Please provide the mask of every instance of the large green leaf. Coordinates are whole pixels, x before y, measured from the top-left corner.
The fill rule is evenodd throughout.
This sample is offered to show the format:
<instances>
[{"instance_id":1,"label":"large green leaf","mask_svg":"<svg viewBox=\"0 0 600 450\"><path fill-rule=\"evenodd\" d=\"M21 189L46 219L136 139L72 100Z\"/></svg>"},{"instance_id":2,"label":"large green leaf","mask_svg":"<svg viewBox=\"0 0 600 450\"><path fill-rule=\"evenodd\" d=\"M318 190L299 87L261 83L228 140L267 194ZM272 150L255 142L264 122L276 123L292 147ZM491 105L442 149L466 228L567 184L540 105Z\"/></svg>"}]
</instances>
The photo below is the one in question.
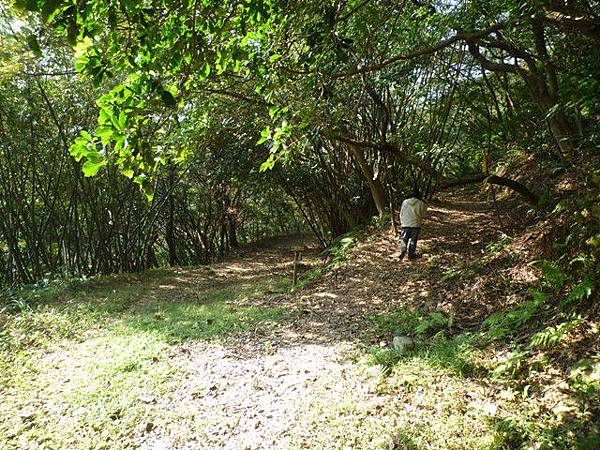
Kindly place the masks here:
<instances>
[{"instance_id":1,"label":"large green leaf","mask_svg":"<svg viewBox=\"0 0 600 450\"><path fill-rule=\"evenodd\" d=\"M87 159L82 168L83 172L86 177L92 177L96 175L101 168L107 164L107 160L96 161L92 159Z\"/></svg>"},{"instance_id":2,"label":"large green leaf","mask_svg":"<svg viewBox=\"0 0 600 450\"><path fill-rule=\"evenodd\" d=\"M30 50L36 55L41 57L42 55L42 51L37 39L35 35L29 35L27 38L27 44Z\"/></svg>"}]
</instances>

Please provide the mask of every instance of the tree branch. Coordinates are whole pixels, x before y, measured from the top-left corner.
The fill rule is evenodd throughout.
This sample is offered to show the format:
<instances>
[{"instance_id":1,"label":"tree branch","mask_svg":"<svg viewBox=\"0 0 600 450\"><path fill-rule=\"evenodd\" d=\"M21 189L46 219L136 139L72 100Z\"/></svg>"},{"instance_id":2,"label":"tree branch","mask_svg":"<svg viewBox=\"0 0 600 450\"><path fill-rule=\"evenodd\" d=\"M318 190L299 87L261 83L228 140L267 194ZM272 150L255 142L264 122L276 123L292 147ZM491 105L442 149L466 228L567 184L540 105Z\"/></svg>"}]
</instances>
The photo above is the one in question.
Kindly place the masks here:
<instances>
[{"instance_id":1,"label":"tree branch","mask_svg":"<svg viewBox=\"0 0 600 450\"><path fill-rule=\"evenodd\" d=\"M544 8L542 18L545 21L552 24L567 28L571 28L587 35L597 42L600 41L600 24L592 20L579 16L569 15L559 11Z\"/></svg>"},{"instance_id":2,"label":"tree branch","mask_svg":"<svg viewBox=\"0 0 600 450\"><path fill-rule=\"evenodd\" d=\"M243 101L249 103L269 107L273 106L273 104L262 99L249 97L239 93L220 89L214 89L206 87L202 87L201 90L208 93L220 95L231 98Z\"/></svg>"},{"instance_id":3,"label":"tree branch","mask_svg":"<svg viewBox=\"0 0 600 450\"><path fill-rule=\"evenodd\" d=\"M460 32L449 38L441 41L436 44L413 50L409 52L396 55L377 64L354 68L344 72L340 72L332 75L332 79L337 79L380 70L390 65L402 60L409 60L421 56L430 55L448 47L459 41L473 41L484 37L505 27L506 25L503 21L489 27L484 30L472 32Z\"/></svg>"},{"instance_id":4,"label":"tree branch","mask_svg":"<svg viewBox=\"0 0 600 450\"><path fill-rule=\"evenodd\" d=\"M75 71L61 71L57 72L20 72L21 76L22 75L33 77L52 76L68 76L75 75L78 73Z\"/></svg>"},{"instance_id":5,"label":"tree branch","mask_svg":"<svg viewBox=\"0 0 600 450\"><path fill-rule=\"evenodd\" d=\"M445 190L454 187L462 186L486 181L487 183L504 186L520 194L530 204L537 207L539 203L539 196L531 191L524 185L518 181L495 175L478 174L473 176L452 180L437 186L435 190Z\"/></svg>"},{"instance_id":6,"label":"tree branch","mask_svg":"<svg viewBox=\"0 0 600 450\"><path fill-rule=\"evenodd\" d=\"M482 68L486 69L493 72L501 72L518 73L520 68L517 64L512 64L500 63L491 61L483 56L480 51L479 45L474 43L469 42L468 47L469 51L474 58L481 64Z\"/></svg>"},{"instance_id":7,"label":"tree branch","mask_svg":"<svg viewBox=\"0 0 600 450\"><path fill-rule=\"evenodd\" d=\"M520 182L507 178L495 175L478 174L473 176L448 181L437 186L435 190L443 190L454 187L477 183L485 181L491 184L504 186L520 194L530 205L537 206L539 203L539 196L533 192ZM359 148L368 148L380 150L393 150L395 154L400 156L406 163L415 166L436 179L441 179L442 175L436 170L423 161L418 160L400 151L397 147L389 143L378 144L365 141L359 141L339 135L335 135L330 137L340 142Z\"/></svg>"}]
</instances>

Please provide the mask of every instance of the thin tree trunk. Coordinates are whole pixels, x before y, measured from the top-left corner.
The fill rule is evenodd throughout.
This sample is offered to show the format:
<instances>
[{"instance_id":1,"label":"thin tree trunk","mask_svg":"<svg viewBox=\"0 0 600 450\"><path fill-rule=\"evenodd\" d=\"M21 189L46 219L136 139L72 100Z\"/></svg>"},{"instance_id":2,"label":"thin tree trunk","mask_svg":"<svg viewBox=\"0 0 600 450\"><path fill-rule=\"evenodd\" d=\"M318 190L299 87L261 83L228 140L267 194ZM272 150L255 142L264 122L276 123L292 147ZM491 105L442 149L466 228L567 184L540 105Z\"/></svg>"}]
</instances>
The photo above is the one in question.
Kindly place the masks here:
<instances>
[{"instance_id":1,"label":"thin tree trunk","mask_svg":"<svg viewBox=\"0 0 600 450\"><path fill-rule=\"evenodd\" d=\"M387 204L387 200L385 191L379 179L375 178L373 170L365 158L361 148L353 144L349 144L349 147L360 168L362 173L369 185L374 203L377 209L379 216L383 216L386 210Z\"/></svg>"}]
</instances>

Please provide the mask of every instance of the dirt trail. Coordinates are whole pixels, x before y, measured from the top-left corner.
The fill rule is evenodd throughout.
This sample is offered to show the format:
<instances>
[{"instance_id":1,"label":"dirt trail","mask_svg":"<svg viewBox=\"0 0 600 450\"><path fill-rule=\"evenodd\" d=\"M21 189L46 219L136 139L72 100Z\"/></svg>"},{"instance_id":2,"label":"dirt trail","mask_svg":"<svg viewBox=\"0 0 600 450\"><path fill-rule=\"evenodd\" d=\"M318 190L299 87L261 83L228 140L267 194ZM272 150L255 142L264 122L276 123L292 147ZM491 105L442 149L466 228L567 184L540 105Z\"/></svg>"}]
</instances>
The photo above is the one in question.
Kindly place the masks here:
<instances>
[{"instance_id":1,"label":"dirt trail","mask_svg":"<svg viewBox=\"0 0 600 450\"><path fill-rule=\"evenodd\" d=\"M415 262L397 261L397 242L387 233L382 233L357 246L344 266L329 273L313 286L298 292L284 295L269 295L244 301L259 306L278 304L294 311L293 318L266 332L259 330L235 336L220 344L207 344L199 341L182 344L174 349L173 361L187 372L186 378L158 401L157 409L170 411L171 420L159 425L139 442L142 448L168 448L245 449L296 448L315 444L314 434L329 431L309 429L314 426L315 405L351 403L374 424L373 447L390 448L396 445L391 437L377 434L377 429L395 427L399 419L381 413L383 406L403 408L398 399L377 391L377 380L367 372L359 370L350 356L357 347L390 340L391 336L365 336L365 323L369 317L405 305L424 305L444 310L455 308L457 314L469 314L468 308L463 310L445 296L441 280L442 268L479 255L490 237L495 234L493 216L484 203L455 201L432 205L424 226L418 250L423 256ZM292 242L283 242L277 247L269 246L252 250L213 267L208 275L204 270L182 270L176 281L182 285L201 285L205 283L239 283L267 273L289 274ZM175 424L183 417L202 424L203 434L191 436ZM335 442L335 436L323 438L323 447L330 448L325 441Z\"/></svg>"}]
</instances>

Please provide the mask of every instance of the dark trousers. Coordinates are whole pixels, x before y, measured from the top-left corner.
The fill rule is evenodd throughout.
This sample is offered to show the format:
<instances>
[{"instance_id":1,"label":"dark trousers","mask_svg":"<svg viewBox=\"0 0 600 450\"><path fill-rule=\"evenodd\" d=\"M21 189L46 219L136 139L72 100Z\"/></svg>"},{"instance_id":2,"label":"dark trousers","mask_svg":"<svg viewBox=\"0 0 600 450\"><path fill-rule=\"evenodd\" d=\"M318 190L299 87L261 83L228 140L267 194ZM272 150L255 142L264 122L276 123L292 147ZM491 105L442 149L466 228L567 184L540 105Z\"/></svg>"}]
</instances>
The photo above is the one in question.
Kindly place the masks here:
<instances>
[{"instance_id":1,"label":"dark trousers","mask_svg":"<svg viewBox=\"0 0 600 450\"><path fill-rule=\"evenodd\" d=\"M413 258L415 255L416 249L420 228L418 227L402 227L401 240L400 247L402 256L405 254L408 247L408 254L409 258Z\"/></svg>"}]
</instances>

